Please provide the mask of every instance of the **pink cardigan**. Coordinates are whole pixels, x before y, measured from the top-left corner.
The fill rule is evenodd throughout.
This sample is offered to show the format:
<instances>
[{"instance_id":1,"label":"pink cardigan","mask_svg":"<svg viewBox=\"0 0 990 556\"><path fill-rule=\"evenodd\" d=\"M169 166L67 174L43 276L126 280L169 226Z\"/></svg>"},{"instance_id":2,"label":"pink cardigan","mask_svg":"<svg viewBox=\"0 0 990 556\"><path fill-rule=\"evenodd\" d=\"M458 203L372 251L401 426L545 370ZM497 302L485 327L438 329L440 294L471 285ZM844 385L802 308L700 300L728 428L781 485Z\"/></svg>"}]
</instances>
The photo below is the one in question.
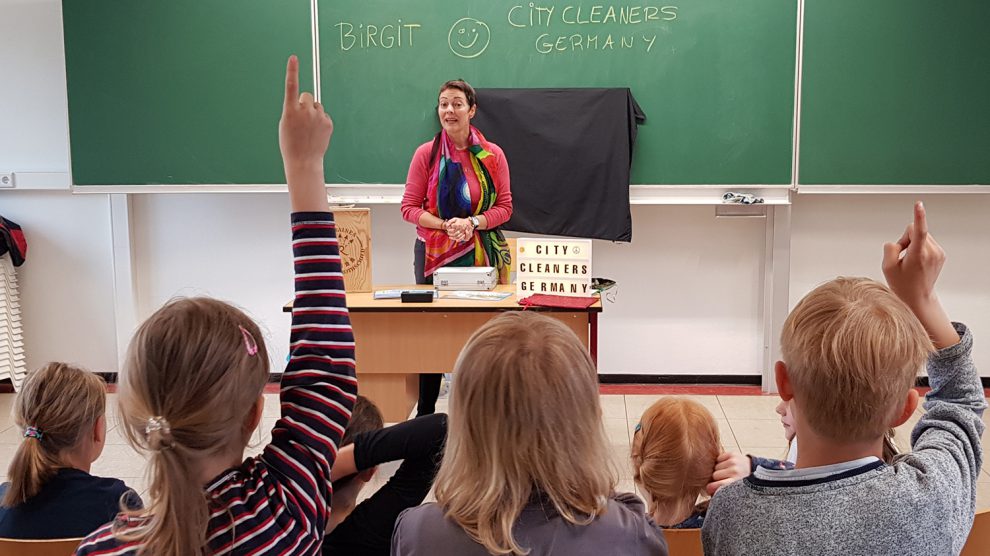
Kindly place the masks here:
<instances>
[{"instance_id":1,"label":"pink cardigan","mask_svg":"<svg viewBox=\"0 0 990 556\"><path fill-rule=\"evenodd\" d=\"M431 172L431 163L429 159L433 144L432 140L419 146L412 159L409 169L404 193L401 205L401 211L403 219L416 225L418 236L425 240L427 233L426 229L419 226L419 219L426 210L427 192L429 186L436 184L437 176L435 169ZM512 214L512 202L509 170L504 151L494 143L490 143L492 155L496 157L495 171L492 177L496 190L496 200L494 205L482 214L486 218L489 228L495 228L508 221ZM467 150L458 150L453 153L453 160L462 164L470 192L472 203L477 203L480 197L480 185L475 174L471 169L470 154Z\"/></svg>"}]
</instances>

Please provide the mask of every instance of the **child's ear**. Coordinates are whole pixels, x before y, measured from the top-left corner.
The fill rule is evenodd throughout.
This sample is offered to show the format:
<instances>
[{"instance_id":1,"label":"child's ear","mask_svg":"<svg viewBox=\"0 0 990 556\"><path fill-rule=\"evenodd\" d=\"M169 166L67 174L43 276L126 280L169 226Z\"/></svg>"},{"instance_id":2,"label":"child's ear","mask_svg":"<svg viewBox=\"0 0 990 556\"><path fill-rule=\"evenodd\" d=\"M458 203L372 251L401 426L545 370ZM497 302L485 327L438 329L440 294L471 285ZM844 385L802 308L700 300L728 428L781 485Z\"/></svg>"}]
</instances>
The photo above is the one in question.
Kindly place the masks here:
<instances>
[{"instance_id":1,"label":"child's ear","mask_svg":"<svg viewBox=\"0 0 990 556\"><path fill-rule=\"evenodd\" d=\"M919 393L913 388L909 389L905 403L901 411L896 418L890 425L891 428L895 428L905 423L915 411L919 403Z\"/></svg>"},{"instance_id":2,"label":"child's ear","mask_svg":"<svg viewBox=\"0 0 990 556\"><path fill-rule=\"evenodd\" d=\"M249 435L259 426L263 413L265 402L264 395L262 392L259 396L248 413L244 424L246 433Z\"/></svg>"},{"instance_id":3,"label":"child's ear","mask_svg":"<svg viewBox=\"0 0 990 556\"><path fill-rule=\"evenodd\" d=\"M106 415L101 415L96 419L94 426L94 430L92 431L94 443L99 444L105 443L106 437Z\"/></svg>"},{"instance_id":4,"label":"child's ear","mask_svg":"<svg viewBox=\"0 0 990 556\"><path fill-rule=\"evenodd\" d=\"M794 396L787 372L788 372L786 365L783 361L776 361L774 368L775 380L780 398L785 401L790 401Z\"/></svg>"}]
</instances>

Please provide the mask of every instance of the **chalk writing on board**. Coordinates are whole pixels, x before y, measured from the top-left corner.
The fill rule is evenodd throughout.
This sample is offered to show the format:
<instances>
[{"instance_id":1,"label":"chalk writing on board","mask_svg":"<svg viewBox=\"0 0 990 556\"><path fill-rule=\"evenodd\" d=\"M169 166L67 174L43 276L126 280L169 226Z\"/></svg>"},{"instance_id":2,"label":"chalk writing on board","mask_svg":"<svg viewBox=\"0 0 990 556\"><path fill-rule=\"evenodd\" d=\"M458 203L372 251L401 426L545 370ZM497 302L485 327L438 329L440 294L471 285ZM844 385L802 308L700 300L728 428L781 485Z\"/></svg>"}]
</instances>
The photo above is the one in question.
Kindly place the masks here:
<instances>
[{"instance_id":1,"label":"chalk writing on board","mask_svg":"<svg viewBox=\"0 0 990 556\"><path fill-rule=\"evenodd\" d=\"M347 51L356 47L360 49L379 48L386 49L414 47L414 31L420 29L423 25L416 23L404 23L399 18L395 23L377 24L371 24L340 22L334 25L339 29L340 50Z\"/></svg>"},{"instance_id":2,"label":"chalk writing on board","mask_svg":"<svg viewBox=\"0 0 990 556\"><path fill-rule=\"evenodd\" d=\"M510 25L517 28L534 27L542 26L547 27L554 23L573 25L604 24L634 25L647 24L652 21L674 21L677 17L677 6L625 6L603 5L585 6L565 5L567 6L540 5L531 1L528 5L514 5L507 11L507 18Z\"/></svg>"},{"instance_id":3,"label":"chalk writing on board","mask_svg":"<svg viewBox=\"0 0 990 556\"><path fill-rule=\"evenodd\" d=\"M460 19L453 24L448 34L448 44L451 50L456 56L469 59L477 57L485 51L489 44L491 37L490 27L485 22L472 18L466 17Z\"/></svg>"},{"instance_id":4,"label":"chalk writing on board","mask_svg":"<svg viewBox=\"0 0 990 556\"><path fill-rule=\"evenodd\" d=\"M558 52L599 51L610 51L640 49L651 52L658 37L657 28L678 18L678 6L657 6L597 5L589 6L567 5L541 5L536 2L513 5L507 12L507 20L510 26L516 29L541 29L546 31L536 36L534 43L535 50L543 55ZM628 32L616 32L617 27Z\"/></svg>"}]
</instances>

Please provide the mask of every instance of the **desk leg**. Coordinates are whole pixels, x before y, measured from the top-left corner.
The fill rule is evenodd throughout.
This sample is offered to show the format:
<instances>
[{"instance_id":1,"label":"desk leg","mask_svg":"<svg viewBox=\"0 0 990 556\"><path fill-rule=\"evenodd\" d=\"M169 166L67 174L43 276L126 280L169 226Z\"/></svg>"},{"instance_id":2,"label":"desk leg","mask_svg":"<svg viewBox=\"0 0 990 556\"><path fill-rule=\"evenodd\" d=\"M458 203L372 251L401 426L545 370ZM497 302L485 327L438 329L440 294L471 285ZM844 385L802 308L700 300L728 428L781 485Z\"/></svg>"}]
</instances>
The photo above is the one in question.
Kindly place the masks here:
<instances>
[{"instance_id":1,"label":"desk leg","mask_svg":"<svg viewBox=\"0 0 990 556\"><path fill-rule=\"evenodd\" d=\"M594 312L589 312L590 335L589 342L589 349L590 355L597 369L598 361L598 313Z\"/></svg>"},{"instance_id":2,"label":"desk leg","mask_svg":"<svg viewBox=\"0 0 990 556\"><path fill-rule=\"evenodd\" d=\"M376 404L382 412L385 421L389 423L396 423L406 421L418 399L419 383L417 374L384 374L374 373L364 374L358 373L359 393Z\"/></svg>"}]
</instances>

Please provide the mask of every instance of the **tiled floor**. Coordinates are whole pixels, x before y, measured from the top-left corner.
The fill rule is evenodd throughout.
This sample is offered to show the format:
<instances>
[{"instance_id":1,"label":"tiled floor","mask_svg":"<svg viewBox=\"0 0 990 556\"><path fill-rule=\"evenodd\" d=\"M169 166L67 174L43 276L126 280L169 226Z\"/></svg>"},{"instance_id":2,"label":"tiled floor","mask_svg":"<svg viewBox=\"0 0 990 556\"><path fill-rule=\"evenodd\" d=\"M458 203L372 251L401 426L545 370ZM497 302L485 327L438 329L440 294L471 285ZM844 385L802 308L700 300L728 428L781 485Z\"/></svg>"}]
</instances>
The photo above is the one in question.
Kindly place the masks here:
<instances>
[{"instance_id":1,"label":"tiled floor","mask_svg":"<svg viewBox=\"0 0 990 556\"><path fill-rule=\"evenodd\" d=\"M724 449L782 459L787 450L779 421L774 409L779 400L774 396L732 395L690 395L689 397L705 406L717 420ZM613 447L613 462L620 478L619 491L635 491L628 459L631 434L642 412L660 396L638 394L634 395L602 394L601 399L603 424ZM129 447L116 425L114 393L108 400L108 441L102 457L94 463L92 472L97 475L119 477L142 494L147 490L144 474L145 460ZM22 438L9 416L15 395L0 393L0 473L5 474L12 456ZM257 454L270 439L270 430L278 414L277 394L266 394L266 406L262 422L247 450L248 455ZM990 508L990 464L985 463L978 484L977 508ZM907 423L898 429L896 441L905 451L908 447L911 429L923 413L920 408ZM398 465L382 466L373 484L362 493L366 497L391 474ZM438 411L446 411L446 399L442 398L438 404ZM984 416L984 422L990 425L990 413ZM983 439L990 438L988 432Z\"/></svg>"}]
</instances>

